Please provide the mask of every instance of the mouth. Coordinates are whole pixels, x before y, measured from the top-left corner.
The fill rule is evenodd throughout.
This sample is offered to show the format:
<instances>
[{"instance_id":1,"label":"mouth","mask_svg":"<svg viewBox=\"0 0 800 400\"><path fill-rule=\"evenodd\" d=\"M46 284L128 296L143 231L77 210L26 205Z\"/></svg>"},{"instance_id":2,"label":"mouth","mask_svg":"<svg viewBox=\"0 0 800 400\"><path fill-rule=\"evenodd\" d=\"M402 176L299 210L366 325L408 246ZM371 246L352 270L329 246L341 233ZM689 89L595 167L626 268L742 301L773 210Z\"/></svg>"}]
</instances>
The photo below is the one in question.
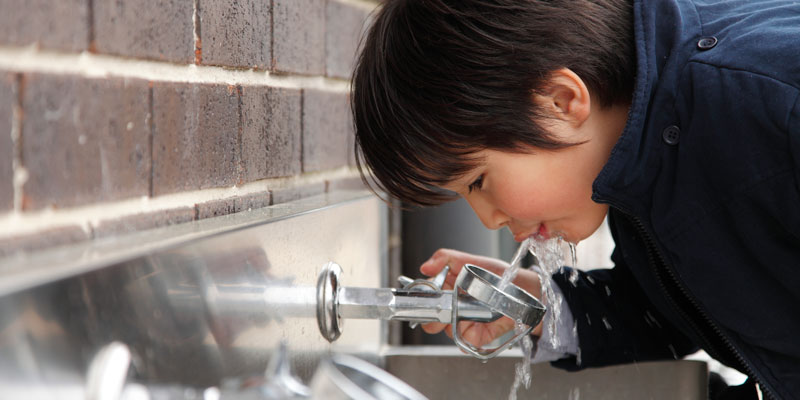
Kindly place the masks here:
<instances>
[{"instance_id":1,"label":"mouth","mask_svg":"<svg viewBox=\"0 0 800 400\"><path fill-rule=\"evenodd\" d=\"M539 225L538 230L529 233L519 234L514 234L514 240L517 242L521 242L529 237L534 236L540 237L544 239L549 239L549 233L544 223Z\"/></svg>"}]
</instances>

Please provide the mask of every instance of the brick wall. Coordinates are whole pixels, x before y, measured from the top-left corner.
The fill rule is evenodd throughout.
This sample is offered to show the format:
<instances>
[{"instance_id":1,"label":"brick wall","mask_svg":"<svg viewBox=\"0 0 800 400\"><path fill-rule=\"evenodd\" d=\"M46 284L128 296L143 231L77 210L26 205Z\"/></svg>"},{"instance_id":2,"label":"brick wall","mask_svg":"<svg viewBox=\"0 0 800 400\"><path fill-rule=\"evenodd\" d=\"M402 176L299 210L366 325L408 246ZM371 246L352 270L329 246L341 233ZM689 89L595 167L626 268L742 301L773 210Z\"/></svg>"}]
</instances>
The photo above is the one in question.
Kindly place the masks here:
<instances>
[{"instance_id":1,"label":"brick wall","mask_svg":"<svg viewBox=\"0 0 800 400\"><path fill-rule=\"evenodd\" d=\"M226 1L196 0L0 0L0 69L0 255L104 237L267 206L333 190L361 186L351 152L353 136L348 103L349 76L360 35L377 0L248 0Z\"/></svg>"}]
</instances>

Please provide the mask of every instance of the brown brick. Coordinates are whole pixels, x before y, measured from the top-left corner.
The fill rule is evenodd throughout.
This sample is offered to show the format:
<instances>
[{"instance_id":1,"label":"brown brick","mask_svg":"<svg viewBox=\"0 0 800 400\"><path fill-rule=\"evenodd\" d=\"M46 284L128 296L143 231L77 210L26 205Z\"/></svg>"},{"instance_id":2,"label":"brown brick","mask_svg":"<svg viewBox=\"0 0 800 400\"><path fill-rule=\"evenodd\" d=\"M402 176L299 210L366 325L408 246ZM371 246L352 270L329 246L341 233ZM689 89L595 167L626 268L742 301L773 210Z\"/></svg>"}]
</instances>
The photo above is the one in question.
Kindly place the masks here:
<instances>
[{"instance_id":1,"label":"brown brick","mask_svg":"<svg viewBox=\"0 0 800 400\"><path fill-rule=\"evenodd\" d=\"M274 0L273 17L273 54L274 70L306 74L323 74L325 69L325 0Z\"/></svg>"},{"instance_id":2,"label":"brown brick","mask_svg":"<svg viewBox=\"0 0 800 400\"><path fill-rule=\"evenodd\" d=\"M347 94L310 89L305 89L303 100L303 170L307 172L334 168L348 165L348 155L349 133L352 129L351 117Z\"/></svg>"},{"instance_id":3,"label":"brown brick","mask_svg":"<svg viewBox=\"0 0 800 400\"><path fill-rule=\"evenodd\" d=\"M270 2L262 0L242 0L236 1L200 0L198 9L202 47L202 64L266 69L270 67L271 45Z\"/></svg>"},{"instance_id":4,"label":"brown brick","mask_svg":"<svg viewBox=\"0 0 800 400\"><path fill-rule=\"evenodd\" d=\"M358 50L359 40L367 28L371 10L366 7L343 2L339 0L328 0L326 14L326 25L327 29L326 36L326 74L329 76L349 79L351 75Z\"/></svg>"},{"instance_id":5,"label":"brown brick","mask_svg":"<svg viewBox=\"0 0 800 400\"><path fill-rule=\"evenodd\" d=\"M17 106L18 98L18 92L16 79L16 75L11 73L0 72L0 214L13 208L14 193L13 180L13 163L15 151L14 144L11 136L14 116L13 110Z\"/></svg>"},{"instance_id":6,"label":"brown brick","mask_svg":"<svg viewBox=\"0 0 800 400\"><path fill-rule=\"evenodd\" d=\"M94 22L95 40L92 47L98 52L133 57L189 63L195 60L194 15L194 5L192 0L144 0L130 1L108 0L94 0Z\"/></svg>"},{"instance_id":7,"label":"brown brick","mask_svg":"<svg viewBox=\"0 0 800 400\"><path fill-rule=\"evenodd\" d=\"M89 0L0 0L0 42L9 45L27 45L35 43L44 48L51 48L72 51L81 51L87 49L89 45Z\"/></svg>"},{"instance_id":8,"label":"brown brick","mask_svg":"<svg viewBox=\"0 0 800 400\"><path fill-rule=\"evenodd\" d=\"M112 236L151 229L166 226L189 222L195 219L195 208L186 206L173 209L136 214L116 219L105 220L101 221L93 230L93 237L98 238Z\"/></svg>"},{"instance_id":9,"label":"brown brick","mask_svg":"<svg viewBox=\"0 0 800 400\"><path fill-rule=\"evenodd\" d=\"M295 187L277 189L272 191L272 203L277 204L284 203L312 196L324 193L327 185L323 182L319 183Z\"/></svg>"},{"instance_id":10,"label":"brown brick","mask_svg":"<svg viewBox=\"0 0 800 400\"><path fill-rule=\"evenodd\" d=\"M91 79L70 75L25 74L24 79L22 137L22 163L27 169L29 176L23 187L24 209L35 209L48 206L65 207L104 200L111 200L148 194L150 170L148 89L147 82L142 80L117 78Z\"/></svg>"},{"instance_id":11,"label":"brown brick","mask_svg":"<svg viewBox=\"0 0 800 400\"><path fill-rule=\"evenodd\" d=\"M236 213L253 209L262 208L268 206L270 202L270 192L264 192L232 197L223 199L213 200L196 204L196 217L198 220L203 219Z\"/></svg>"},{"instance_id":12,"label":"brown brick","mask_svg":"<svg viewBox=\"0 0 800 400\"><path fill-rule=\"evenodd\" d=\"M0 238L0 257L7 256L20 252L28 252L71 244L87 240L91 237L79 226L65 226L50 229L45 231L10 237Z\"/></svg>"},{"instance_id":13,"label":"brown brick","mask_svg":"<svg viewBox=\"0 0 800 400\"><path fill-rule=\"evenodd\" d=\"M268 191L263 193L254 193L246 195L240 196L235 199L237 212L244 211L261 208L271 205L271 195Z\"/></svg>"},{"instance_id":14,"label":"brown brick","mask_svg":"<svg viewBox=\"0 0 800 400\"><path fill-rule=\"evenodd\" d=\"M224 199L214 200L196 204L196 218L199 220L224 215L232 214L239 211L236 206L234 198Z\"/></svg>"},{"instance_id":15,"label":"brown brick","mask_svg":"<svg viewBox=\"0 0 800 400\"><path fill-rule=\"evenodd\" d=\"M283 88L244 86L242 90L242 108L243 118L242 151L244 178L246 182L272 177L296 175L301 172L301 94L299 90Z\"/></svg>"},{"instance_id":16,"label":"brown brick","mask_svg":"<svg viewBox=\"0 0 800 400\"><path fill-rule=\"evenodd\" d=\"M154 121L153 154L153 195L157 195L204 188L232 186L238 182L239 166L239 98L236 87L217 84L155 83L153 95Z\"/></svg>"},{"instance_id":17,"label":"brown brick","mask_svg":"<svg viewBox=\"0 0 800 400\"><path fill-rule=\"evenodd\" d=\"M360 177L350 177L352 178L347 178L331 180L327 182L327 192L332 192L344 190L367 190L367 188Z\"/></svg>"}]
</instances>

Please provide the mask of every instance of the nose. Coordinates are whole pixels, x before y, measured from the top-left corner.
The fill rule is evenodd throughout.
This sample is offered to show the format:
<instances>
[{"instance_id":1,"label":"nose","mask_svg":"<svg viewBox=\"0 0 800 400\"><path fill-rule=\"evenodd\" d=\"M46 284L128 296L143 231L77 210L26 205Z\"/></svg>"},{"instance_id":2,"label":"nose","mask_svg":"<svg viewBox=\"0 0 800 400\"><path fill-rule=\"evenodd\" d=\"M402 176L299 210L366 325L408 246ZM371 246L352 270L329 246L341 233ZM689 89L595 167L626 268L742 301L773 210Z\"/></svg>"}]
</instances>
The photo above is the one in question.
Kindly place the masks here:
<instances>
[{"instance_id":1,"label":"nose","mask_svg":"<svg viewBox=\"0 0 800 400\"><path fill-rule=\"evenodd\" d=\"M466 197L467 202L476 214L485 227L491 230L495 230L507 225L510 219L503 211L498 208L488 199L483 196L475 195Z\"/></svg>"}]
</instances>

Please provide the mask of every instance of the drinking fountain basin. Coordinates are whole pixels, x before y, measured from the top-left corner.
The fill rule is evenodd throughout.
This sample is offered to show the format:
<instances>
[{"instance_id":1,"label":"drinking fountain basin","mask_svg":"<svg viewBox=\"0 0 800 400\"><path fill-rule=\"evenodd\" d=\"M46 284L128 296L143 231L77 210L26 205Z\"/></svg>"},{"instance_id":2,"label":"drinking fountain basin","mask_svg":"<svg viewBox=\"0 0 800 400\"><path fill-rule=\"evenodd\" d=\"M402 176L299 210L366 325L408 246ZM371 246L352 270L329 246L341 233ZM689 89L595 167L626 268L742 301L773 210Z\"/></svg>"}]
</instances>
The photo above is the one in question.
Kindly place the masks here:
<instances>
[{"instance_id":1,"label":"drinking fountain basin","mask_svg":"<svg viewBox=\"0 0 800 400\"><path fill-rule=\"evenodd\" d=\"M672 360L668 361L649 362L588 369L576 372L568 372L553 367L546 363L531 365L531 388L520 387L517 393L520 399L599 400L647 399L654 400L681 399L707 399L708 367L703 361ZM514 365L523 357L519 348L513 348L502 353L487 363L462 353L456 346L424 346L389 347L383 354L386 371L407 383L430 399L504 399L508 397L514 378Z\"/></svg>"}]
</instances>

